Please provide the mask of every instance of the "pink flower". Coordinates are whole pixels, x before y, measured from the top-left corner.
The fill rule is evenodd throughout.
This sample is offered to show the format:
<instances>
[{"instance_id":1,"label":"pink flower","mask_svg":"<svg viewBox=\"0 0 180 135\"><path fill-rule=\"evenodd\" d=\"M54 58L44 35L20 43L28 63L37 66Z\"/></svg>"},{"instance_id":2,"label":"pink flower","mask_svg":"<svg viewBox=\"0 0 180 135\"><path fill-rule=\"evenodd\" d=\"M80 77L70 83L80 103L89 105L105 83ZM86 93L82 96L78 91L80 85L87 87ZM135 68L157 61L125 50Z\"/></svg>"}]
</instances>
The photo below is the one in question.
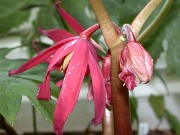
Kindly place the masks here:
<instances>
[{"instance_id":1,"label":"pink flower","mask_svg":"<svg viewBox=\"0 0 180 135\"><path fill-rule=\"evenodd\" d=\"M107 104L111 105L112 100L111 89L111 82L109 81L111 81L110 77L111 73L110 70L111 72L111 56L109 51L103 61L102 68L102 72L105 83L106 90L107 94Z\"/></svg>"},{"instance_id":2,"label":"pink flower","mask_svg":"<svg viewBox=\"0 0 180 135\"><path fill-rule=\"evenodd\" d=\"M62 135L64 124L66 120L72 111L78 99L79 93L87 70L88 68L92 79L92 88L94 101L95 111L94 118L92 121L94 125L101 123L104 112L105 106L106 95L106 91L104 82L103 77L98 65L98 58L95 46L98 45L90 38L93 33L99 28L99 23L93 26L84 31L82 27L69 15L61 8L57 6L58 10L60 10L63 16L70 25L80 36L76 36L66 31L58 29L45 30L41 29L40 30L41 33L46 35L56 43L47 49L41 52L36 56L25 63L17 69L8 71L10 76L21 73L31 68L48 59L48 64L49 64L43 84L39 84L39 90L37 96L38 99L42 99L49 100L50 98L50 72L55 66L59 65L59 69L64 63L67 64L65 68L66 68L65 75L64 79L59 81L57 84L59 87L62 86L62 88L58 98L54 114L54 120L53 124L55 133L59 135ZM65 60L71 53L71 55L66 63Z\"/></svg>"},{"instance_id":3,"label":"pink flower","mask_svg":"<svg viewBox=\"0 0 180 135\"><path fill-rule=\"evenodd\" d=\"M133 90L139 83L146 83L151 79L152 75L153 65L153 61L151 57L141 44L137 43L132 32L131 28L127 25L125 25L124 28L128 41L127 45L121 52L119 57L120 63L120 67L122 71L119 75L119 78L124 82L126 86L129 90Z\"/></svg>"}]
</instances>

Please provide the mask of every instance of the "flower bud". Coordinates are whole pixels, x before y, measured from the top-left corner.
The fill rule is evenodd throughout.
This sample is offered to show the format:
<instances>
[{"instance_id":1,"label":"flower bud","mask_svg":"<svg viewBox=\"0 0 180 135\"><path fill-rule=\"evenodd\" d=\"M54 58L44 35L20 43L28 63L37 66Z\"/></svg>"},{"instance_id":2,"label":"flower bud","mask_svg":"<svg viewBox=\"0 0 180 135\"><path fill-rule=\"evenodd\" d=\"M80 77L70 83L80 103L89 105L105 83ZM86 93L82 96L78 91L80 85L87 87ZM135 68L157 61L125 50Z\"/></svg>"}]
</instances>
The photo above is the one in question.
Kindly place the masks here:
<instances>
[{"instance_id":1,"label":"flower bud","mask_svg":"<svg viewBox=\"0 0 180 135\"><path fill-rule=\"evenodd\" d=\"M151 79L152 75L153 65L153 61L151 57L147 51L146 51L142 45L136 42L129 42L125 48L121 51L119 59L120 61L120 67L122 71L119 75L119 78L124 82L126 86L129 90L133 90L139 83L146 83Z\"/></svg>"}]
</instances>

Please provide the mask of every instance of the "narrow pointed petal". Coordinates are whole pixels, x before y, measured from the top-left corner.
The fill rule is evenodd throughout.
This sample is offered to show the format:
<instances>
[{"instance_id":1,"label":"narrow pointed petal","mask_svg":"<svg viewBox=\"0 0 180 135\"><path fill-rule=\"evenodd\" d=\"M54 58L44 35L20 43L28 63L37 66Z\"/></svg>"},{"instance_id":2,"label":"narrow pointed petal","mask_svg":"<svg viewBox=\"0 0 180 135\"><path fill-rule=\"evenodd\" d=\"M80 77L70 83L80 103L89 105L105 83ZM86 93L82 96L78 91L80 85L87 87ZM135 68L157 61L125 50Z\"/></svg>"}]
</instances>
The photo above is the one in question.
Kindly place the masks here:
<instances>
[{"instance_id":1,"label":"narrow pointed petal","mask_svg":"<svg viewBox=\"0 0 180 135\"><path fill-rule=\"evenodd\" d=\"M50 47L42 52L38 55L28 61L22 65L17 69L13 70L9 70L9 74L8 75L10 76L21 73L35 66L44 61L49 57L60 47L65 43L70 41L74 39L77 39L73 37L74 38L69 38L61 41Z\"/></svg>"},{"instance_id":2,"label":"narrow pointed petal","mask_svg":"<svg viewBox=\"0 0 180 135\"><path fill-rule=\"evenodd\" d=\"M112 101L111 87L111 85L110 81L106 82L105 84L107 95L107 104L111 105Z\"/></svg>"},{"instance_id":3,"label":"narrow pointed petal","mask_svg":"<svg viewBox=\"0 0 180 135\"><path fill-rule=\"evenodd\" d=\"M100 27L100 25L98 24L96 24L94 25L83 31L83 32L79 34L81 38L82 37L83 37L89 40L94 32L96 32Z\"/></svg>"},{"instance_id":4,"label":"narrow pointed petal","mask_svg":"<svg viewBox=\"0 0 180 135\"><path fill-rule=\"evenodd\" d=\"M90 81L88 85L88 90L87 97L89 101L92 101L94 99L93 92L92 81Z\"/></svg>"},{"instance_id":5,"label":"narrow pointed petal","mask_svg":"<svg viewBox=\"0 0 180 135\"><path fill-rule=\"evenodd\" d=\"M61 88L63 84L63 80L65 79L62 79L56 83L56 86L59 88Z\"/></svg>"},{"instance_id":6,"label":"narrow pointed petal","mask_svg":"<svg viewBox=\"0 0 180 135\"><path fill-rule=\"evenodd\" d=\"M95 114L94 119L92 121L94 125L96 125L102 122L102 119L104 114L106 98L106 91L104 82L103 77L99 68L96 60L94 60L94 58L91 53L90 51L89 56L89 66L92 80L93 90L94 98Z\"/></svg>"},{"instance_id":7,"label":"narrow pointed petal","mask_svg":"<svg viewBox=\"0 0 180 135\"><path fill-rule=\"evenodd\" d=\"M98 61L97 50L95 46L93 46L95 45L90 42L89 43L89 49L92 55L96 61L97 63Z\"/></svg>"},{"instance_id":8,"label":"narrow pointed petal","mask_svg":"<svg viewBox=\"0 0 180 135\"><path fill-rule=\"evenodd\" d=\"M39 84L38 87L38 92L36 98L39 99L50 100L51 96L50 95L50 74L49 72L46 76L46 82L49 82L44 85L45 84Z\"/></svg>"},{"instance_id":9,"label":"narrow pointed petal","mask_svg":"<svg viewBox=\"0 0 180 135\"><path fill-rule=\"evenodd\" d=\"M88 62L87 57L88 59L88 48L87 41L83 39L77 43L71 60L67 69L64 79L63 85L57 102L54 115L54 130L57 135L62 135L64 124L66 120L72 111L78 99L79 94L82 84L87 67Z\"/></svg>"},{"instance_id":10,"label":"narrow pointed petal","mask_svg":"<svg viewBox=\"0 0 180 135\"><path fill-rule=\"evenodd\" d=\"M39 52L39 48L36 46L35 41L32 41L32 45L37 54L41 53Z\"/></svg>"},{"instance_id":11,"label":"narrow pointed petal","mask_svg":"<svg viewBox=\"0 0 180 135\"><path fill-rule=\"evenodd\" d=\"M50 72L51 70L55 65L56 64L60 61L61 61L61 59L70 53L71 53L71 52L74 48L75 44L74 44L76 40L74 41L72 41L67 43L63 46L58 49L52 58L49 64L46 74L44 81L44 83L40 85L37 96L38 99L48 99L51 97L48 98L47 95L51 95L49 94L50 92Z\"/></svg>"},{"instance_id":12,"label":"narrow pointed petal","mask_svg":"<svg viewBox=\"0 0 180 135\"><path fill-rule=\"evenodd\" d=\"M79 40L77 39L75 40L74 40L70 42L67 43L56 51L52 58L50 64L49 62L48 71L57 63L65 56L72 52L78 41L79 43Z\"/></svg>"},{"instance_id":13,"label":"narrow pointed petal","mask_svg":"<svg viewBox=\"0 0 180 135\"><path fill-rule=\"evenodd\" d=\"M56 5L56 7L61 17L62 15L63 18L70 26L78 35L85 30L84 29L77 21L78 20L76 20L62 8L61 8L59 4L61 4L57 2Z\"/></svg>"},{"instance_id":14,"label":"narrow pointed petal","mask_svg":"<svg viewBox=\"0 0 180 135\"><path fill-rule=\"evenodd\" d=\"M41 28L39 28L39 30L41 33L41 34L45 35L55 42L58 42L66 38L72 37L75 36L71 33L65 30L57 29L44 30Z\"/></svg>"},{"instance_id":15,"label":"narrow pointed petal","mask_svg":"<svg viewBox=\"0 0 180 135\"><path fill-rule=\"evenodd\" d=\"M107 79L111 80L110 79L110 72L111 68L110 70L111 66L111 58L110 54L107 54L103 61L102 70L102 72L104 79L108 80Z\"/></svg>"}]
</instances>

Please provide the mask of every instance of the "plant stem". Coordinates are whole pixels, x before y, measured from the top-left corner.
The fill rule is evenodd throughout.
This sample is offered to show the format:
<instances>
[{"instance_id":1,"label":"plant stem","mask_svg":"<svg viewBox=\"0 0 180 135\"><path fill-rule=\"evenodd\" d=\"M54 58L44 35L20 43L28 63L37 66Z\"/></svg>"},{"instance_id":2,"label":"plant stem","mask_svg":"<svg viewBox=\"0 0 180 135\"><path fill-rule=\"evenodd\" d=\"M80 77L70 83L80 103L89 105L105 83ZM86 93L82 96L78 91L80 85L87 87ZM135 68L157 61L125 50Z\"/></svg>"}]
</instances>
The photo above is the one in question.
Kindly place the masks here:
<instances>
[{"instance_id":1,"label":"plant stem","mask_svg":"<svg viewBox=\"0 0 180 135\"><path fill-rule=\"evenodd\" d=\"M138 36L137 40L138 42L142 42L143 38L144 40L146 36L147 38L149 34L150 35L151 32L157 27L160 22L161 24L161 21L166 15L171 7L172 7L174 0L166 0L166 1L158 15L156 17L146 29Z\"/></svg>"},{"instance_id":2,"label":"plant stem","mask_svg":"<svg viewBox=\"0 0 180 135\"><path fill-rule=\"evenodd\" d=\"M121 81L120 80L118 76L121 71L120 72L119 59L119 54L120 49L118 48L113 48L115 49L111 50L111 80L112 98L113 113L114 119L114 131L115 135L131 135L132 133L130 115L129 98L129 94L127 88L123 86L123 82Z\"/></svg>"},{"instance_id":3,"label":"plant stem","mask_svg":"<svg viewBox=\"0 0 180 135\"><path fill-rule=\"evenodd\" d=\"M102 0L89 0L95 13L101 28L104 38L104 39L106 43L109 48L113 48L116 40L118 39L118 34L117 34L111 21L105 8L104 7L103 2L102 4Z\"/></svg>"},{"instance_id":4,"label":"plant stem","mask_svg":"<svg viewBox=\"0 0 180 135\"><path fill-rule=\"evenodd\" d=\"M163 0L151 0L143 9L136 17L134 20L131 24L131 26L132 26L135 37L136 37L138 36L141 29L144 24L149 17L156 8L162 1Z\"/></svg>"},{"instance_id":5,"label":"plant stem","mask_svg":"<svg viewBox=\"0 0 180 135\"><path fill-rule=\"evenodd\" d=\"M123 83L120 80L118 76L120 72L119 59L119 55L124 45L124 41L120 38L119 37L115 30L113 25L106 11L102 2L102 0L89 0L93 8L94 12L95 13L99 23L102 30L103 36L106 43L110 50L111 54L111 79L112 99L113 112L114 122L114 134L117 135L131 135L132 133L130 117L129 100L129 95L128 91L126 87L123 87Z\"/></svg>"},{"instance_id":6,"label":"plant stem","mask_svg":"<svg viewBox=\"0 0 180 135\"><path fill-rule=\"evenodd\" d=\"M113 120L113 115L112 106L108 106L110 107L106 107L103 119L103 123L102 127L103 131L103 135L114 135L114 127L113 123L114 125Z\"/></svg>"},{"instance_id":7,"label":"plant stem","mask_svg":"<svg viewBox=\"0 0 180 135\"><path fill-rule=\"evenodd\" d=\"M34 106L32 106L32 110L33 118L33 131L34 133L32 134L37 135L37 130L36 117L36 112Z\"/></svg>"}]
</instances>

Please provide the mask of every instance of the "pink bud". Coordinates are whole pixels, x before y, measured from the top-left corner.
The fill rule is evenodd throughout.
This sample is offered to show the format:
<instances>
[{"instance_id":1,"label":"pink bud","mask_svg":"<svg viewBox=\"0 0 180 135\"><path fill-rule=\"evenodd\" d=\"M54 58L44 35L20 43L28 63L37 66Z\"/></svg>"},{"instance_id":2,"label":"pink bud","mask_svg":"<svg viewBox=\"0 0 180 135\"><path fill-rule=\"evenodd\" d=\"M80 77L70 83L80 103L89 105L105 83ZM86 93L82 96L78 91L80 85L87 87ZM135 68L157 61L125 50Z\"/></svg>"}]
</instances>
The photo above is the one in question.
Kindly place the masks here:
<instances>
[{"instance_id":1,"label":"pink bud","mask_svg":"<svg viewBox=\"0 0 180 135\"><path fill-rule=\"evenodd\" d=\"M120 59L120 67L122 71L119 75L119 78L124 82L126 86L129 90L133 90L139 83L146 83L151 79L152 75L153 65L153 61L151 57L147 51L145 50L143 46L135 41L130 41L120 54L119 61Z\"/></svg>"}]
</instances>

